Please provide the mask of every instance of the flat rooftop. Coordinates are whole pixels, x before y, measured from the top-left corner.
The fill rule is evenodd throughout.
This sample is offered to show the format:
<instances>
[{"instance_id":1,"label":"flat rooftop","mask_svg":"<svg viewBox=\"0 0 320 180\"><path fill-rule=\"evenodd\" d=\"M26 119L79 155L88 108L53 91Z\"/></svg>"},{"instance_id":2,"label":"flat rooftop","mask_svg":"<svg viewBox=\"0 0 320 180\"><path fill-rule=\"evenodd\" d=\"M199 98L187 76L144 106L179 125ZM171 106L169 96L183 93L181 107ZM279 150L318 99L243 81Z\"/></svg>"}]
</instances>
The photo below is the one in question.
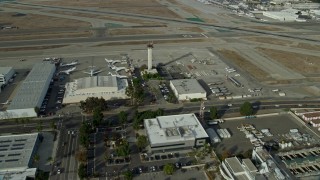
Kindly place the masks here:
<instances>
[{"instance_id":1,"label":"flat rooftop","mask_svg":"<svg viewBox=\"0 0 320 180\"><path fill-rule=\"evenodd\" d=\"M91 76L93 77L89 77L81 78L76 80L78 90L79 89L84 89L98 87L113 87L118 88L117 79L117 77L113 76Z\"/></svg>"},{"instance_id":2,"label":"flat rooftop","mask_svg":"<svg viewBox=\"0 0 320 180\"><path fill-rule=\"evenodd\" d=\"M12 70L10 69L14 69L11 67L0 67L0 75L3 74L4 75L10 72Z\"/></svg>"},{"instance_id":3,"label":"flat rooftop","mask_svg":"<svg viewBox=\"0 0 320 180\"><path fill-rule=\"evenodd\" d=\"M245 171L242 166L240 162L237 157L233 157L229 158L226 158L225 161L231 169L233 173L240 173Z\"/></svg>"},{"instance_id":4,"label":"flat rooftop","mask_svg":"<svg viewBox=\"0 0 320 180\"><path fill-rule=\"evenodd\" d=\"M28 168L31 160L32 153L34 149L38 137L38 133L35 133L31 134L26 134L14 135L0 136L0 171L2 170L6 170L24 168Z\"/></svg>"},{"instance_id":5,"label":"flat rooftop","mask_svg":"<svg viewBox=\"0 0 320 180\"><path fill-rule=\"evenodd\" d=\"M179 80L172 80L170 81L178 92L180 94L184 94L201 93L206 93L206 91L204 89L196 79L181 79Z\"/></svg>"},{"instance_id":6,"label":"flat rooftop","mask_svg":"<svg viewBox=\"0 0 320 180\"><path fill-rule=\"evenodd\" d=\"M209 138L206 132L195 115L196 114L182 114L180 115L164 116L160 116L153 119L145 119L144 122L148 137L151 145L172 142L176 142L188 140L192 140L200 138Z\"/></svg>"},{"instance_id":7,"label":"flat rooftop","mask_svg":"<svg viewBox=\"0 0 320 180\"><path fill-rule=\"evenodd\" d=\"M41 62L43 63L38 63L34 65L32 69L29 73L25 80L22 82L18 90L7 110L22 109L35 108L33 107L39 106L39 101L42 95L44 95L43 91L47 91L47 85L48 81L50 82L55 71L55 65L48 62Z\"/></svg>"}]
</instances>

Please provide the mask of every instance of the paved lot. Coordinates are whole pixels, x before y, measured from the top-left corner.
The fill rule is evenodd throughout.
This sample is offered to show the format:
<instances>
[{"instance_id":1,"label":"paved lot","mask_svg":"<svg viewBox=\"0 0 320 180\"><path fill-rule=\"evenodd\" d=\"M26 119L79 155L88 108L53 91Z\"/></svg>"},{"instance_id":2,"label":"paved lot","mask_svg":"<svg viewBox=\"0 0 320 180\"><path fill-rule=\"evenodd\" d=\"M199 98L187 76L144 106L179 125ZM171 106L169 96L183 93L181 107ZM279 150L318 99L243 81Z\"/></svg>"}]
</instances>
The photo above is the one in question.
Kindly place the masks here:
<instances>
[{"instance_id":1,"label":"paved lot","mask_svg":"<svg viewBox=\"0 0 320 180\"><path fill-rule=\"evenodd\" d=\"M313 134L308 131L298 122L294 118L287 114L282 115L265 117L249 119L236 120L232 120L226 121L218 126L213 126L215 129L219 127L222 128L227 128L231 134L231 138L227 139L222 139L222 142L216 145L216 150L220 155L223 151L227 150L234 154L242 153L250 149L253 149L253 145L250 143L249 139L245 138L245 134L237 129L242 124L253 124L257 130L265 129L269 129L273 136L274 137L266 137L261 140L279 139L283 138L282 134L287 134L290 129L297 129L303 133L308 133L313 136Z\"/></svg>"},{"instance_id":2,"label":"paved lot","mask_svg":"<svg viewBox=\"0 0 320 180\"><path fill-rule=\"evenodd\" d=\"M149 173L138 176L135 177L136 180L146 180L144 179L153 180L183 180L181 179L190 180L206 180L207 178L204 173L204 171L192 170L188 170L184 172L185 171L177 170L173 175L169 176L164 174L163 172Z\"/></svg>"}]
</instances>

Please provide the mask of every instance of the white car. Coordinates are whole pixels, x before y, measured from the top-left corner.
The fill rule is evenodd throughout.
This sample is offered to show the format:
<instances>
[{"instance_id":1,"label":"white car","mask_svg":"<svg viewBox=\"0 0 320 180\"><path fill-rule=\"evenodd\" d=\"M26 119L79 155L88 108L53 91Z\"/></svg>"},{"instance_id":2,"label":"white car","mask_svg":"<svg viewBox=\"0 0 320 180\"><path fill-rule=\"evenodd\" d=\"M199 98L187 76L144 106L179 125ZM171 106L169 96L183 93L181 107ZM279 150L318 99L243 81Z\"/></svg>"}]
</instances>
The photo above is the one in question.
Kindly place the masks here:
<instances>
[{"instance_id":1,"label":"white car","mask_svg":"<svg viewBox=\"0 0 320 180\"><path fill-rule=\"evenodd\" d=\"M59 168L57 171L57 174L61 174L61 170Z\"/></svg>"},{"instance_id":2,"label":"white car","mask_svg":"<svg viewBox=\"0 0 320 180\"><path fill-rule=\"evenodd\" d=\"M233 104L228 104L229 107L232 107Z\"/></svg>"}]
</instances>

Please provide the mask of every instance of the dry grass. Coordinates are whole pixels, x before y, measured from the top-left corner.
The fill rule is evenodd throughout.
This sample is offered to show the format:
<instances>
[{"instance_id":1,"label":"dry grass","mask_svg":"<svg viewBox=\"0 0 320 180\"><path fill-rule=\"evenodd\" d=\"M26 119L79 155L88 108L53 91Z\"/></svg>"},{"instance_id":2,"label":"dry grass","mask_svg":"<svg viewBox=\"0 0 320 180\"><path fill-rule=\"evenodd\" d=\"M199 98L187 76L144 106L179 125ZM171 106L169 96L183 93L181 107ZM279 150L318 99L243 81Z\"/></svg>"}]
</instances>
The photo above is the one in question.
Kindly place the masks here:
<instances>
[{"instance_id":1,"label":"dry grass","mask_svg":"<svg viewBox=\"0 0 320 180\"><path fill-rule=\"evenodd\" d=\"M298 43L298 45L292 45L292 47L295 47L303 49L311 50L320 51L320 45L316 45L304 43Z\"/></svg>"},{"instance_id":2,"label":"dry grass","mask_svg":"<svg viewBox=\"0 0 320 180\"><path fill-rule=\"evenodd\" d=\"M153 43L156 44L161 44L178 43L191 43L200 42L204 42L207 40L201 39L181 39L179 40L154 40ZM94 47L110 46L127 45L135 45L146 44L150 42L151 41L131 41L127 42L110 42L97 45Z\"/></svg>"},{"instance_id":3,"label":"dry grass","mask_svg":"<svg viewBox=\"0 0 320 180\"><path fill-rule=\"evenodd\" d=\"M110 0L106 1L96 0L58 0L54 1L38 1L35 3L39 4L54 5L58 6L85 7L98 7L98 8L111 10L119 12L132 13L146 15L150 15L163 17L176 18L180 18L177 14L165 7L158 3L157 0Z\"/></svg>"},{"instance_id":4,"label":"dry grass","mask_svg":"<svg viewBox=\"0 0 320 180\"><path fill-rule=\"evenodd\" d=\"M52 28L57 28L62 27L66 28L71 27L90 27L91 25L90 23L74 20L60 18L41 15L30 14L24 15L26 16L15 17L11 16L16 13L6 13L2 12L1 14L0 12L0 22L3 24L9 24L12 26L16 26L20 28L18 29L31 29Z\"/></svg>"},{"instance_id":5,"label":"dry grass","mask_svg":"<svg viewBox=\"0 0 320 180\"><path fill-rule=\"evenodd\" d=\"M268 78L268 73L267 73L247 60L236 52L231 50L223 49L222 50L218 50L218 52L226 58L228 59L239 66L242 69L246 71L252 75L252 76L258 80L263 81L267 80Z\"/></svg>"},{"instance_id":6,"label":"dry grass","mask_svg":"<svg viewBox=\"0 0 320 180\"><path fill-rule=\"evenodd\" d=\"M296 53L278 50L273 49L261 48L255 48L259 51L265 54L271 58L277 61L290 69L291 69L297 72L304 74L304 75L317 74L320 72L320 56L314 56L303 54Z\"/></svg>"},{"instance_id":7,"label":"dry grass","mask_svg":"<svg viewBox=\"0 0 320 180\"><path fill-rule=\"evenodd\" d=\"M164 34L160 31L155 30L151 29L139 28L116 28L114 29L109 29L108 31L109 35L135 35L152 34Z\"/></svg>"},{"instance_id":8,"label":"dry grass","mask_svg":"<svg viewBox=\"0 0 320 180\"><path fill-rule=\"evenodd\" d=\"M82 32L70 32L52 33L53 32L47 33L40 33L22 34L14 35L0 36L0 41L5 41L22 40L29 40L42 39L46 39L63 38L82 37L89 37L93 34L92 33L88 31L84 31Z\"/></svg>"},{"instance_id":9,"label":"dry grass","mask_svg":"<svg viewBox=\"0 0 320 180\"><path fill-rule=\"evenodd\" d=\"M19 51L34 50L41 50L50 49L64 47L68 45L52 45L50 46L41 46L25 47L9 48L0 48L1 53L2 52L15 51Z\"/></svg>"},{"instance_id":10,"label":"dry grass","mask_svg":"<svg viewBox=\"0 0 320 180\"><path fill-rule=\"evenodd\" d=\"M245 37L241 39L243 39L254 42L257 42L271 44L285 46L292 44L293 42L291 41L279 39L268 37L263 37L260 36L256 37Z\"/></svg>"},{"instance_id":11,"label":"dry grass","mask_svg":"<svg viewBox=\"0 0 320 180\"><path fill-rule=\"evenodd\" d=\"M114 21L124 22L140 24L140 25L144 25L161 26L165 26L165 24L164 23L156 22L145 20L137 19L133 18L129 18L118 16L117 17L100 15L96 14L86 13L73 12L61 11L48 11L51 13L68 15L80 17L85 17L89 18L102 19Z\"/></svg>"},{"instance_id":12,"label":"dry grass","mask_svg":"<svg viewBox=\"0 0 320 180\"><path fill-rule=\"evenodd\" d=\"M40 8L37 7L33 7L23 6L11 4L2 4L2 7L12 8L24 10L36 10Z\"/></svg>"},{"instance_id":13,"label":"dry grass","mask_svg":"<svg viewBox=\"0 0 320 180\"><path fill-rule=\"evenodd\" d=\"M203 33L204 31L204 30L198 27L183 27L179 28L179 30L191 32Z\"/></svg>"},{"instance_id":14,"label":"dry grass","mask_svg":"<svg viewBox=\"0 0 320 180\"><path fill-rule=\"evenodd\" d=\"M256 29L260 30L273 31L282 31L283 29L277 27L267 26L245 26L248 28Z\"/></svg>"}]
</instances>

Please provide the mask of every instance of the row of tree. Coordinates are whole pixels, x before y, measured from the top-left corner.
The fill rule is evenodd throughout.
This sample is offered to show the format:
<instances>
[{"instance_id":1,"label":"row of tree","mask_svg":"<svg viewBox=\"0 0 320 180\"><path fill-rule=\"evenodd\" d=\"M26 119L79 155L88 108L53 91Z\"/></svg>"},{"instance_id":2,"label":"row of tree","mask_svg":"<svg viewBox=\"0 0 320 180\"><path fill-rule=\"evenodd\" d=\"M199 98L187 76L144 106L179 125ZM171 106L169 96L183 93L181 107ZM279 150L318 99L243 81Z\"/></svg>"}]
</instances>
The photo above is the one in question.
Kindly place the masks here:
<instances>
[{"instance_id":1,"label":"row of tree","mask_svg":"<svg viewBox=\"0 0 320 180\"><path fill-rule=\"evenodd\" d=\"M149 110L141 112L136 111L133 120L134 118L133 123L133 128L137 130L141 128L142 126L143 128L143 120L146 119L154 118L158 116L162 116L164 115L164 111L163 109L159 109L155 111L153 111Z\"/></svg>"},{"instance_id":2,"label":"row of tree","mask_svg":"<svg viewBox=\"0 0 320 180\"><path fill-rule=\"evenodd\" d=\"M129 82L127 87L125 93L130 99L131 101L131 105L139 105L143 103L145 95L144 94L144 90L142 86L141 85L141 80L137 78L136 78L132 80L132 83Z\"/></svg>"},{"instance_id":3,"label":"row of tree","mask_svg":"<svg viewBox=\"0 0 320 180\"><path fill-rule=\"evenodd\" d=\"M107 109L107 104L105 99L101 97L102 98L94 97L89 97L84 101L80 101L80 108L81 108L83 112L89 113L93 113L96 109L100 109L98 110L103 111Z\"/></svg>"},{"instance_id":4,"label":"row of tree","mask_svg":"<svg viewBox=\"0 0 320 180\"><path fill-rule=\"evenodd\" d=\"M241 105L240 110L240 114L246 116L254 115L253 114L254 112L252 104L249 102L245 102ZM218 109L215 107L211 107L210 110L210 118L213 119L217 119L219 118Z\"/></svg>"}]
</instances>

